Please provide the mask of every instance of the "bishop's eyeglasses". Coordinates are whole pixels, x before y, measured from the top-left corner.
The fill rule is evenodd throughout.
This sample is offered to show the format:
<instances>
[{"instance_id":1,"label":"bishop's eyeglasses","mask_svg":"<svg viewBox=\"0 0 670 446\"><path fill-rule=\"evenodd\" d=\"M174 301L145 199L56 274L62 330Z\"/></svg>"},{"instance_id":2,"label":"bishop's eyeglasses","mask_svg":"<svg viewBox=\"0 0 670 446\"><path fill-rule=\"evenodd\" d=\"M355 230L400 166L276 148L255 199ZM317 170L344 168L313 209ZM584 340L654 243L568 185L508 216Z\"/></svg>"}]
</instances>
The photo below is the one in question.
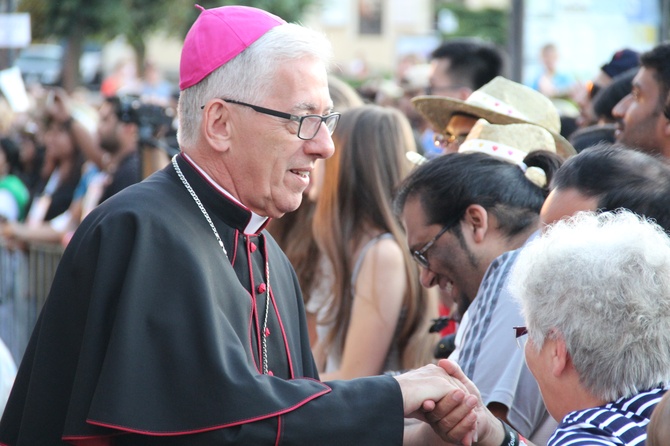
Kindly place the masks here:
<instances>
[{"instance_id":1,"label":"bishop's eyeglasses","mask_svg":"<svg viewBox=\"0 0 670 446\"><path fill-rule=\"evenodd\" d=\"M267 108L254 105L240 101L222 98L224 102L245 106L250 108L259 113L286 119L291 121L298 122L298 128L297 135L299 139L306 140L310 140L316 137L322 123L325 123L329 133L331 136L336 127L340 117L340 113L331 113L324 116L312 114L299 116ZM204 109L204 104L200 109Z\"/></svg>"}]
</instances>

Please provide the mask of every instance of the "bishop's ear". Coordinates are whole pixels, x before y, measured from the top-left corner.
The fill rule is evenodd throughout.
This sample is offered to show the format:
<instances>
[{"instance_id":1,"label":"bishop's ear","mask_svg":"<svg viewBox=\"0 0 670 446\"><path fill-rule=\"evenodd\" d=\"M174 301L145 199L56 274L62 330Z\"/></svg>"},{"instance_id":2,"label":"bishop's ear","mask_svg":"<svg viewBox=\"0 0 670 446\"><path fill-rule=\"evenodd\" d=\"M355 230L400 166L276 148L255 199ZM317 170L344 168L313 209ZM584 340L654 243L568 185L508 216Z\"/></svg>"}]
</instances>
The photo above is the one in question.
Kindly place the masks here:
<instances>
[{"instance_id":1,"label":"bishop's ear","mask_svg":"<svg viewBox=\"0 0 670 446\"><path fill-rule=\"evenodd\" d=\"M230 119L231 115L228 104L219 99L215 99L208 102L203 108L203 113L201 125L201 133L209 146L215 150L223 152L228 150L231 133L233 124Z\"/></svg>"}]
</instances>

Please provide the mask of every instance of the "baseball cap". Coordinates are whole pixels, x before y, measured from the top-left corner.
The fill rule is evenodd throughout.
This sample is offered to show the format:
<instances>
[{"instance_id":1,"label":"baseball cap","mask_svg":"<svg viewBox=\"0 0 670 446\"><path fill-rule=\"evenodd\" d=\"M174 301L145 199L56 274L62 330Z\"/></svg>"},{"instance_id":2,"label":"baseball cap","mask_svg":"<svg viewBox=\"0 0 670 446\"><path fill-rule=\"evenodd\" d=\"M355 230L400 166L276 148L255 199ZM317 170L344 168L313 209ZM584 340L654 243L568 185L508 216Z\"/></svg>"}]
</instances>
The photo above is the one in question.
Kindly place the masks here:
<instances>
[{"instance_id":1,"label":"baseball cap","mask_svg":"<svg viewBox=\"0 0 670 446\"><path fill-rule=\"evenodd\" d=\"M602 66L601 70L606 73L609 77L613 78L622 73L632 68L639 66L639 54L635 51L628 49L624 49L619 51L618 51L612 56L611 60Z\"/></svg>"},{"instance_id":2,"label":"baseball cap","mask_svg":"<svg viewBox=\"0 0 670 446\"><path fill-rule=\"evenodd\" d=\"M258 8L242 6L225 6L206 10L201 5L194 5L202 11L187 34L182 50L180 64L180 90L184 90L198 83L212 72L238 55L268 31L276 26L287 23L282 19Z\"/></svg>"}]
</instances>

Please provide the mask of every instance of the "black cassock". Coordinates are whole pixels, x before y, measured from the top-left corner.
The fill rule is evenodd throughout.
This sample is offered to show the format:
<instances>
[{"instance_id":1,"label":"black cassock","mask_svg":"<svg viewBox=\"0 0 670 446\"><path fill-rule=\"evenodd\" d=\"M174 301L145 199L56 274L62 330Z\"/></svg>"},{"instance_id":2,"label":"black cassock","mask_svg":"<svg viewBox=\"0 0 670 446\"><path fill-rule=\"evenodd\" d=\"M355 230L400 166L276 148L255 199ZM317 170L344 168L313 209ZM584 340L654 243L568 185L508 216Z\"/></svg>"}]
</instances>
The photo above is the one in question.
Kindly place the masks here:
<instances>
[{"instance_id":1,"label":"black cassock","mask_svg":"<svg viewBox=\"0 0 670 446\"><path fill-rule=\"evenodd\" d=\"M267 232L244 234L252 213L221 194L180 154L177 163L210 216L226 248L226 258L210 226L171 165L104 202L84 220L66 250L22 362L0 426L0 444L52 446L65 443L84 445L210 445L215 444L276 445L389 445L401 443L403 427L402 398L396 380L385 376L321 383L310 350L302 299L296 276L284 254ZM267 326L269 375L261 374L261 331L265 309L265 255L269 255L271 300Z\"/></svg>"}]
</instances>

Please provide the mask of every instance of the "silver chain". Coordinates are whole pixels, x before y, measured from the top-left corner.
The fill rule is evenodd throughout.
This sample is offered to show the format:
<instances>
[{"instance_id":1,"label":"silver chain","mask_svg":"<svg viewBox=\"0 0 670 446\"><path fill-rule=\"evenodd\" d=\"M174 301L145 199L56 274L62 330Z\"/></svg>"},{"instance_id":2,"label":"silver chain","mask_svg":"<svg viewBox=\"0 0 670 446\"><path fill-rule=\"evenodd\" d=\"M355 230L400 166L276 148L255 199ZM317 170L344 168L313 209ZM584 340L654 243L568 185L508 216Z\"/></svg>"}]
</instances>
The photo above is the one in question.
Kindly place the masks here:
<instances>
[{"instance_id":1,"label":"silver chain","mask_svg":"<svg viewBox=\"0 0 670 446\"><path fill-rule=\"evenodd\" d=\"M221 238L208 213L202 204L199 198L183 174L176 160L177 154L172 157L172 164L178 176L189 193L192 197L209 224L226 258L228 258L227 252ZM266 333L267 329L270 298L270 281L269 260L266 259L265 265L266 287L266 291L265 314L261 333L262 355L262 374L268 374L268 364L267 337ZM252 294L255 291L251 290Z\"/></svg>"},{"instance_id":2,"label":"silver chain","mask_svg":"<svg viewBox=\"0 0 670 446\"><path fill-rule=\"evenodd\" d=\"M175 170L178 176L194 200L209 224L215 236L217 241L222 249L227 259L227 252L223 243L209 215L204 207L201 202L199 198L194 191L180 169L176 160L177 154L172 159L172 163Z\"/></svg>"}]
</instances>

